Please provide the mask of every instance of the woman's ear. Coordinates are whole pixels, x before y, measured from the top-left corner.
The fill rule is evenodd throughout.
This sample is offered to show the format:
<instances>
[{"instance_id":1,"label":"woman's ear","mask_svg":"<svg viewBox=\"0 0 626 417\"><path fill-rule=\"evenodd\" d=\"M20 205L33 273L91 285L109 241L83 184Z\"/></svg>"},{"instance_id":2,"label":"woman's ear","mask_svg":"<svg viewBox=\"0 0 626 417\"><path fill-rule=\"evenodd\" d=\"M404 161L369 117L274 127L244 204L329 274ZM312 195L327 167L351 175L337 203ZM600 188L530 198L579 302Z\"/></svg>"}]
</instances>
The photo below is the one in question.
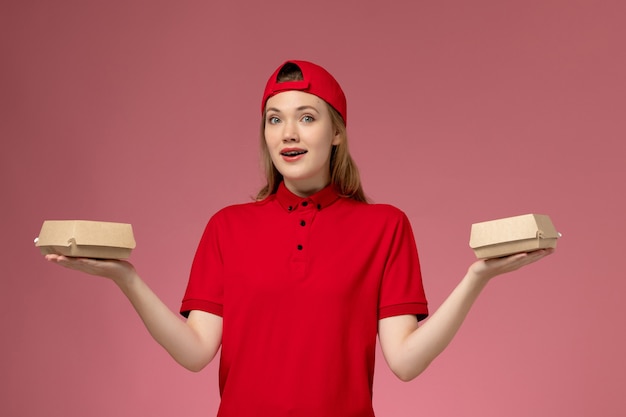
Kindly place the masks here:
<instances>
[{"instance_id":1,"label":"woman's ear","mask_svg":"<svg viewBox=\"0 0 626 417\"><path fill-rule=\"evenodd\" d=\"M337 129L335 129L334 136L332 143L332 145L338 145L340 144L342 140L340 131Z\"/></svg>"}]
</instances>

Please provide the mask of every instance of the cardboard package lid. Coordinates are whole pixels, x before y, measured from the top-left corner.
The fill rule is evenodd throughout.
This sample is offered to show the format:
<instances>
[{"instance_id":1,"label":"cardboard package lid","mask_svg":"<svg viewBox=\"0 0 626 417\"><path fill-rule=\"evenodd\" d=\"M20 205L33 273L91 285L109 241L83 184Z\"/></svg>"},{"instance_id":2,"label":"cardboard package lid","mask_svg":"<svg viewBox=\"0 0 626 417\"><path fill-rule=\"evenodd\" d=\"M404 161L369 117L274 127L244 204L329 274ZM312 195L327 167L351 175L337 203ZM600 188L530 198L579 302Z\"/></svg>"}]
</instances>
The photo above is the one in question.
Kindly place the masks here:
<instances>
[{"instance_id":1,"label":"cardboard package lid","mask_svg":"<svg viewBox=\"0 0 626 417\"><path fill-rule=\"evenodd\" d=\"M51 246L70 246L73 244L80 246L92 246L113 247L130 249L134 249L136 245L131 224L81 220L46 220L43 224L39 235L36 242L36 247Z\"/></svg>"},{"instance_id":2,"label":"cardboard package lid","mask_svg":"<svg viewBox=\"0 0 626 417\"><path fill-rule=\"evenodd\" d=\"M555 228L548 215L534 214L522 215L483 222L473 224L471 228L470 247L475 248L509 242L530 239L558 239L560 235Z\"/></svg>"}]
</instances>

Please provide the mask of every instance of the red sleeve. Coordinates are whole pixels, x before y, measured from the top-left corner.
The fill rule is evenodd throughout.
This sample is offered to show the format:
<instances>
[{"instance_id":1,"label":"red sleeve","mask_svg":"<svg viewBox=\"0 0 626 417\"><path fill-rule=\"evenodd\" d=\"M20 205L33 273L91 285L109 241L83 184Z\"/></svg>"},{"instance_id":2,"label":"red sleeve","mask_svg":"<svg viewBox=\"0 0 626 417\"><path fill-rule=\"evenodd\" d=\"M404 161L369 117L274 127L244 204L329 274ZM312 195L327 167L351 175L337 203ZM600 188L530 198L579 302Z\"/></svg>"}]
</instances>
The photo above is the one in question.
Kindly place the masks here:
<instances>
[{"instance_id":1,"label":"red sleeve","mask_svg":"<svg viewBox=\"0 0 626 417\"><path fill-rule=\"evenodd\" d=\"M379 308L379 319L399 315L411 314L417 316L418 320L424 320L428 315L427 302L423 286L420 265L414 235L409 221L405 214L402 213L396 225L384 272L380 293Z\"/></svg>"},{"instance_id":2,"label":"red sleeve","mask_svg":"<svg viewBox=\"0 0 626 417\"><path fill-rule=\"evenodd\" d=\"M221 316L223 313L223 263L221 254L220 243L218 232L219 226L219 222L216 216L212 216L205 229L195 254L186 291L181 305L180 312L186 318L191 310L200 310Z\"/></svg>"}]
</instances>

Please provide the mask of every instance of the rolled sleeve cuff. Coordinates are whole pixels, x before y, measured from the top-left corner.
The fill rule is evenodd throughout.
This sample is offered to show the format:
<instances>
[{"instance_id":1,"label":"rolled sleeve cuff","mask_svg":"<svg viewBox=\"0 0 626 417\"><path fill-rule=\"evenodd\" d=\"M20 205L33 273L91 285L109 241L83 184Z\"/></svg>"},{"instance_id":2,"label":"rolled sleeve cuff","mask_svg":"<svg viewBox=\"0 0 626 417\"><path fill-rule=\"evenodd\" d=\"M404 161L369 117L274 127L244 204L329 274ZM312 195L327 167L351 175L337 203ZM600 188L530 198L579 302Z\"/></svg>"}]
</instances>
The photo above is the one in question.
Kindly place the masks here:
<instances>
[{"instance_id":1,"label":"rolled sleeve cuff","mask_svg":"<svg viewBox=\"0 0 626 417\"><path fill-rule=\"evenodd\" d=\"M191 310L198 310L203 311L217 315L221 317L223 316L223 305L211 302L206 300L190 299L183 300L180 310L181 315L187 318Z\"/></svg>"},{"instance_id":2,"label":"rolled sleeve cuff","mask_svg":"<svg viewBox=\"0 0 626 417\"><path fill-rule=\"evenodd\" d=\"M426 303L406 303L402 304L399 304L381 307L379 310L379 319L382 319L395 316L402 315L415 315L419 321L424 320L428 315L428 308Z\"/></svg>"}]
</instances>

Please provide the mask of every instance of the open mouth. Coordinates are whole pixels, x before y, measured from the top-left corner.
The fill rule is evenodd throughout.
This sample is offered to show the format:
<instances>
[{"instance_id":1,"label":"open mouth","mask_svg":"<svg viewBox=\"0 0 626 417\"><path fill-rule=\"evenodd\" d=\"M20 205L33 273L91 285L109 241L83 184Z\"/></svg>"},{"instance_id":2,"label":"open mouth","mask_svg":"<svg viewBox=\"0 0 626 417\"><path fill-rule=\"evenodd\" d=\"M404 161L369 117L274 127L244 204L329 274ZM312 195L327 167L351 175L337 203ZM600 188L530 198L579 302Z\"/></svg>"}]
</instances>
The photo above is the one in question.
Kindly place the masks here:
<instances>
[{"instance_id":1,"label":"open mouth","mask_svg":"<svg viewBox=\"0 0 626 417\"><path fill-rule=\"evenodd\" d=\"M283 151L282 150L281 155L291 157L301 155L307 153L307 151L305 150L286 150L288 151Z\"/></svg>"}]
</instances>

